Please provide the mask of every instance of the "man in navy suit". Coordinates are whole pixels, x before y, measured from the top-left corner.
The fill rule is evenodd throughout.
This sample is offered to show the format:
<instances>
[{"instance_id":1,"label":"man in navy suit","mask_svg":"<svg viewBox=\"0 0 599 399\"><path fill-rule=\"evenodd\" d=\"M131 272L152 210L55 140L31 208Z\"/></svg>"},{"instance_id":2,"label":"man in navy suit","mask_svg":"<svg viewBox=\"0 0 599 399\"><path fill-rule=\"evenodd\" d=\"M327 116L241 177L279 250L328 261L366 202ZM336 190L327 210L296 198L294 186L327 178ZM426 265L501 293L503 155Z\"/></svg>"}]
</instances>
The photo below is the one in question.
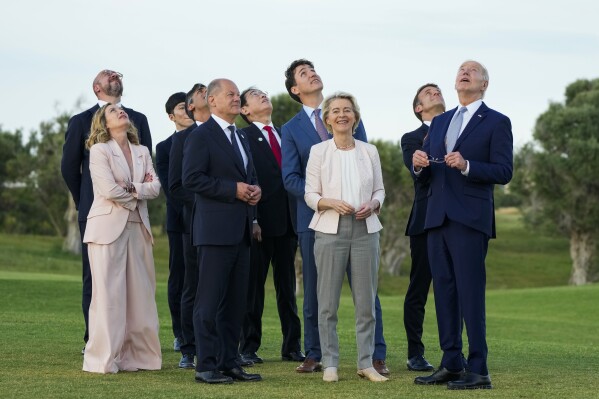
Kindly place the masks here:
<instances>
[{"instance_id":1,"label":"man in navy suit","mask_svg":"<svg viewBox=\"0 0 599 399\"><path fill-rule=\"evenodd\" d=\"M494 184L506 184L511 180L513 171L513 137L509 118L487 107L482 99L490 81L486 68L476 61L466 61L459 68L455 83L460 106L434 118L422 151L415 151L412 158L413 173L430 184L425 226L428 231L428 253L432 273L440 344L443 354L439 368L430 376L416 377L415 384L447 384L449 389L492 389L487 363L487 352L485 314L486 257L489 238L495 238ZM462 320L466 327L469 346L469 353L465 370L462 352Z\"/></svg>"},{"instance_id":2,"label":"man in navy suit","mask_svg":"<svg viewBox=\"0 0 599 399\"><path fill-rule=\"evenodd\" d=\"M424 352L425 348L422 339L425 307L432 278L428 261L427 248L427 235L424 227L427 204L427 196L429 187L427 183L414 178L414 199L405 234L410 236L411 263L410 280L404 302L404 323L408 344L408 352L407 369L414 371L425 371L432 370L433 366L424 359ZM412 171L412 155L417 150L421 150L432 119L445 111L445 103L441 92L438 86L432 83L427 83L418 89L413 101L413 112L422 123L419 128L402 136L401 141L404 163L408 170Z\"/></svg>"},{"instance_id":3,"label":"man in navy suit","mask_svg":"<svg viewBox=\"0 0 599 399\"><path fill-rule=\"evenodd\" d=\"M196 353L195 338L193 322L193 309L197 288L198 276L197 251L191 241L191 229L194 194L183 187L182 178L183 151L187 137L199 126L210 118L210 111L206 102L206 85L197 82L186 95L186 111L188 116L196 122L184 130L176 133L173 137L169 156L168 189L170 196L182 203L182 232L184 267L184 278L181 299L181 325L183 341L180 348L182 357L179 362L179 368L195 368L194 358Z\"/></svg>"},{"instance_id":4,"label":"man in navy suit","mask_svg":"<svg viewBox=\"0 0 599 399\"><path fill-rule=\"evenodd\" d=\"M193 122L186 113L186 94L181 91L170 96L165 105L166 112L170 120L174 122L177 131L156 146L156 171L161 182L166 199L166 227L169 244L169 275L167 289L168 301L174 337L174 350L179 351L183 341L181 322L181 297L183 286L185 268L184 267L182 234L183 230L182 213L182 203L178 200L171 197L168 188L169 155L174 135L192 125Z\"/></svg>"},{"instance_id":5,"label":"man in navy suit","mask_svg":"<svg viewBox=\"0 0 599 399\"><path fill-rule=\"evenodd\" d=\"M240 94L235 83L226 79L217 79L208 84L207 99L212 115L210 119L192 132L186 141L183 156L183 186L195 194L192 228L192 244L198 248L198 285L194 309L194 326L197 352L196 381L207 383L228 383L234 381L261 381L260 375L246 373L237 363L238 346L248 286L252 221L255 215L255 206L261 198L261 190L258 186L248 141L246 136L237 132L234 121L240 111Z\"/></svg>"},{"instance_id":6,"label":"man in navy suit","mask_svg":"<svg viewBox=\"0 0 599 399\"><path fill-rule=\"evenodd\" d=\"M85 111L72 117L69 121L66 133L61 164L61 172L75 203L78 214L80 237L84 236L88 214L94 197L89 167L89 151L85 147L85 142L89 135L93 115L102 105L109 103L121 105L121 98L123 90L122 74L111 70L102 70L95 78L92 86L94 93L98 99L97 104ZM87 245L82 242L82 307L85 323L84 342L88 341L88 315L92 292L92 282L87 249ZM152 141L147 119L145 115L131 109L122 107L128 115L131 122L137 127L140 143L148 148L152 154Z\"/></svg>"},{"instance_id":7,"label":"man in navy suit","mask_svg":"<svg viewBox=\"0 0 599 399\"><path fill-rule=\"evenodd\" d=\"M307 205L304 199L305 185L305 173L311 147L331 137L324 129L320 107L323 100L323 84L320 76L316 73L313 63L303 58L292 62L285 72L285 84L290 97L303 105L302 109L282 127L282 169L285 188L297 201L297 218L294 227L298 235L301 255L304 291L303 315L304 321L304 345L306 357L303 363L295 369L299 373L319 371L323 368L320 363L321 353L318 326L318 307L316 290L317 284L317 275L314 254L314 231L308 227L314 213ZM386 365L386 346L383 336L382 316L378 294L375 301L376 320L375 337L375 351L373 355L373 365L379 374L388 375L389 371ZM367 141L365 130L361 120L354 135L356 139Z\"/></svg>"},{"instance_id":8,"label":"man in navy suit","mask_svg":"<svg viewBox=\"0 0 599 399\"><path fill-rule=\"evenodd\" d=\"M281 354L283 360L302 362L305 357L301 351L301 323L298 316L295 292L296 287L295 272L295 258L297 247L297 236L292 227L290 208L295 206L295 200L291 203L283 184L281 165L280 133L271 120L273 106L267 94L252 86L241 93L241 116L250 125L242 130L248 137L258 180L262 191L262 197L257 206L257 217L253 225L253 236L251 252L250 283L248 289L247 311L244 319L240 344L241 358L262 364L262 360L256 353L260 347L262 334L262 317L264 305L264 288L270 263L272 263L274 284L276 292L277 307L283 335Z\"/></svg>"}]
</instances>

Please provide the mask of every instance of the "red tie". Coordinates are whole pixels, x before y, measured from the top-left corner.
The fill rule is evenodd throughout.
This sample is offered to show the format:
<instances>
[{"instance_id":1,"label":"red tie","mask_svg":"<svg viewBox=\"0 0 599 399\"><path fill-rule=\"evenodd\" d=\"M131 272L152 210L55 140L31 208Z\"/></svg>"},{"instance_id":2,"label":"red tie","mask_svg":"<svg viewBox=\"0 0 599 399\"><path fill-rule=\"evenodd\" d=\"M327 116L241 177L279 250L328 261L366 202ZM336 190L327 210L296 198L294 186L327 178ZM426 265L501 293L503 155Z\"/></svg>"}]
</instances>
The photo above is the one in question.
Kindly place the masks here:
<instances>
[{"instance_id":1,"label":"red tie","mask_svg":"<svg viewBox=\"0 0 599 399\"><path fill-rule=\"evenodd\" d=\"M264 129L268 132L269 142L275 158L279 166L280 168L281 166L281 149L279 144L273 131L272 127L268 126L264 126Z\"/></svg>"}]
</instances>

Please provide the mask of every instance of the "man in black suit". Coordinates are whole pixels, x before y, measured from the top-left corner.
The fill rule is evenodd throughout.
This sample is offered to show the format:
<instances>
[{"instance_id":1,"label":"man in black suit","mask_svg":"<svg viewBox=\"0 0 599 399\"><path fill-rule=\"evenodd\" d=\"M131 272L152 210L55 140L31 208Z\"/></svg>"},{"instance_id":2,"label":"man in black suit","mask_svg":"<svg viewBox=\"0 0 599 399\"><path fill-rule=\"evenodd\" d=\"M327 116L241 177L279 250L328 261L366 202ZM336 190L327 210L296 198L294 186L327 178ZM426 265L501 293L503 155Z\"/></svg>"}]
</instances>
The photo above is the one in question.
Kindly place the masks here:
<instances>
[{"instance_id":1,"label":"man in black suit","mask_svg":"<svg viewBox=\"0 0 599 399\"><path fill-rule=\"evenodd\" d=\"M102 70L94 79L92 87L98 100L97 104L85 111L72 117L69 121L66 133L61 164L61 172L75 203L78 215L81 240L84 236L88 214L94 197L89 167L89 152L85 147L85 142L89 135L92 117L101 106L107 103L121 105L121 98L123 90L122 74L111 70ZM82 242L82 307L85 323L84 342L88 341L88 315L92 292L92 282L87 249L87 245ZM137 127L140 143L148 148L152 153L152 140L146 116L129 108L122 107L128 115L132 123Z\"/></svg>"},{"instance_id":2,"label":"man in black suit","mask_svg":"<svg viewBox=\"0 0 599 399\"><path fill-rule=\"evenodd\" d=\"M408 343L408 352L407 369L414 371L425 371L432 370L433 366L424 358L424 345L422 341L423 325L425 313L425 307L432 278L427 256L427 235L424 227L426 212L429 183L414 178L414 201L406 229L406 235L410 236L411 262L410 281L404 302L404 322ZM434 117L445 112L445 104L441 91L437 85L432 83L427 83L418 89L413 101L413 112L422 123L418 129L403 135L401 141L404 163L408 169L412 171L412 155L417 150L421 150L431 122Z\"/></svg>"},{"instance_id":3,"label":"man in black suit","mask_svg":"<svg viewBox=\"0 0 599 399\"><path fill-rule=\"evenodd\" d=\"M258 186L247 136L237 133L234 121L240 111L240 94L236 85L228 79L216 79L209 84L207 90L207 100L212 114L210 119L192 132L186 140L183 156L183 186L195 194L192 227L192 244L198 248L198 285L194 309L194 326L197 352L196 381L207 383L228 383L234 380L245 381L261 380L260 374L247 374L236 362L242 322L248 285L252 224L255 214L255 206L261 198L261 190Z\"/></svg>"},{"instance_id":4,"label":"man in black suit","mask_svg":"<svg viewBox=\"0 0 599 399\"><path fill-rule=\"evenodd\" d=\"M182 356L179 362L179 368L195 368L194 359L196 352L193 318L193 309L197 288L198 275L197 252L191 241L190 228L192 220L192 213L194 201L194 194L182 187L182 178L183 149L187 138L192 131L210 118L210 111L206 102L206 86L197 82L186 95L186 110L188 117L195 121L191 126L173 136L169 157L168 190L171 197L182 202L182 223L183 231L182 235L184 260L184 275L181 299L181 322L183 342L180 348Z\"/></svg>"},{"instance_id":5,"label":"man in black suit","mask_svg":"<svg viewBox=\"0 0 599 399\"><path fill-rule=\"evenodd\" d=\"M290 199L283 185L281 166L280 132L272 123L271 118L273 107L267 94L251 86L241 93L241 116L250 125L242 130L248 137L258 179L262 192L262 197L257 206L257 217L254 221L250 263L250 281L248 289L247 310L244 319L240 344L241 358L262 364L262 360L256 353L260 347L262 334L262 319L265 292L264 288L270 263L272 263L274 284L276 292L277 306L283 337L281 350L282 360L302 362L305 357L301 351L301 323L297 313L297 305L295 295L296 286L294 261L297 248L297 236L294 232L291 220L290 208L295 210L295 201L290 205Z\"/></svg>"},{"instance_id":6,"label":"man in black suit","mask_svg":"<svg viewBox=\"0 0 599 399\"><path fill-rule=\"evenodd\" d=\"M174 135L192 125L193 122L186 113L186 94L181 91L170 96L165 105L166 112L170 120L174 122L176 131L165 140L156 145L156 171L161 182L166 199L166 227L169 244L169 275L167 289L168 301L174 337L174 350L179 351L183 341L181 322L181 299L184 277L184 267L182 234L183 230L182 213L182 203L178 200L171 197L168 188L169 155Z\"/></svg>"}]
</instances>

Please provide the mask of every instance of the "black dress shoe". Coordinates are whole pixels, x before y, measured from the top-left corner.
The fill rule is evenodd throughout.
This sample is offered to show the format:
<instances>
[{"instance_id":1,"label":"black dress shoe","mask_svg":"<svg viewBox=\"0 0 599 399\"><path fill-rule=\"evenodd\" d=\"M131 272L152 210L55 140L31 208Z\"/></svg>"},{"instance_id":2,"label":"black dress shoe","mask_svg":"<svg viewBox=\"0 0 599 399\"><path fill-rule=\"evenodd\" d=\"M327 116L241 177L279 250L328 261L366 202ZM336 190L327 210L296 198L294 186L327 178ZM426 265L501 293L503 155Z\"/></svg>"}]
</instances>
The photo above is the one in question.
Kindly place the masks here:
<instances>
[{"instance_id":1,"label":"black dress shoe","mask_svg":"<svg viewBox=\"0 0 599 399\"><path fill-rule=\"evenodd\" d=\"M237 367L229 370L222 370L222 374L235 380L247 382L254 381L261 381L262 377L258 374L252 374L245 372L241 367Z\"/></svg>"},{"instance_id":2,"label":"black dress shoe","mask_svg":"<svg viewBox=\"0 0 599 399\"><path fill-rule=\"evenodd\" d=\"M212 371L198 372L195 373L195 378L196 382L206 383L211 384L228 384L233 383L233 379L230 377L224 375L218 371L214 370L210 370Z\"/></svg>"},{"instance_id":3,"label":"black dress shoe","mask_svg":"<svg viewBox=\"0 0 599 399\"><path fill-rule=\"evenodd\" d=\"M443 367L442 367L429 376L419 376L414 379L415 384L424 385L432 385L445 384L451 381L455 381L461 379L464 375L464 369L456 372L452 372Z\"/></svg>"},{"instance_id":4,"label":"black dress shoe","mask_svg":"<svg viewBox=\"0 0 599 399\"><path fill-rule=\"evenodd\" d=\"M482 375L470 372L466 372L462 378L458 380L449 382L446 387L451 390L476 389L492 389L491 380L489 375Z\"/></svg>"},{"instance_id":5,"label":"black dress shoe","mask_svg":"<svg viewBox=\"0 0 599 399\"><path fill-rule=\"evenodd\" d=\"M194 360L194 355L192 354L183 354L179 362L179 368L188 369L193 368L195 367Z\"/></svg>"},{"instance_id":6,"label":"black dress shoe","mask_svg":"<svg viewBox=\"0 0 599 399\"><path fill-rule=\"evenodd\" d=\"M407 366L408 370L415 371L429 371L434 369L434 367L422 356L424 355L417 355L407 360Z\"/></svg>"},{"instance_id":7,"label":"black dress shoe","mask_svg":"<svg viewBox=\"0 0 599 399\"><path fill-rule=\"evenodd\" d=\"M260 357L254 352L252 353L243 353L240 355L242 359L246 361L250 361L254 364L259 363L263 363L263 359Z\"/></svg>"},{"instance_id":8,"label":"black dress shoe","mask_svg":"<svg viewBox=\"0 0 599 399\"><path fill-rule=\"evenodd\" d=\"M295 351L284 354L283 353L281 357L283 361L287 361L302 362L305 360L305 356L303 352L300 350L297 351Z\"/></svg>"},{"instance_id":9,"label":"black dress shoe","mask_svg":"<svg viewBox=\"0 0 599 399\"><path fill-rule=\"evenodd\" d=\"M250 367L254 365L254 362L248 359L243 357L240 355L237 356L236 362L239 367Z\"/></svg>"}]
</instances>

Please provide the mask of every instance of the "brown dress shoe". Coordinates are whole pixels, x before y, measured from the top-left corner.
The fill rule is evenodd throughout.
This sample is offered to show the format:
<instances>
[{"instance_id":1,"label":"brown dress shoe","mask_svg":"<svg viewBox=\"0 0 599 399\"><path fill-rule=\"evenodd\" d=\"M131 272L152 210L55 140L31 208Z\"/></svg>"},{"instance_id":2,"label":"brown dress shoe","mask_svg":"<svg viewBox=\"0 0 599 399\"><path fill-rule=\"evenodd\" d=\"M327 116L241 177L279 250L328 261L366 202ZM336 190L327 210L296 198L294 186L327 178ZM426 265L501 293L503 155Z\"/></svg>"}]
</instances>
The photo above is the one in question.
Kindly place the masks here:
<instances>
[{"instance_id":1,"label":"brown dress shoe","mask_svg":"<svg viewBox=\"0 0 599 399\"><path fill-rule=\"evenodd\" d=\"M322 364L314 359L310 358L305 358L304 362L301 364L296 368L296 372L301 373L306 373L317 372L322 370Z\"/></svg>"},{"instance_id":2,"label":"brown dress shoe","mask_svg":"<svg viewBox=\"0 0 599 399\"><path fill-rule=\"evenodd\" d=\"M386 376L388 376L390 373L389 369L387 368L385 360L373 360L373 366L377 372L381 375Z\"/></svg>"}]
</instances>

